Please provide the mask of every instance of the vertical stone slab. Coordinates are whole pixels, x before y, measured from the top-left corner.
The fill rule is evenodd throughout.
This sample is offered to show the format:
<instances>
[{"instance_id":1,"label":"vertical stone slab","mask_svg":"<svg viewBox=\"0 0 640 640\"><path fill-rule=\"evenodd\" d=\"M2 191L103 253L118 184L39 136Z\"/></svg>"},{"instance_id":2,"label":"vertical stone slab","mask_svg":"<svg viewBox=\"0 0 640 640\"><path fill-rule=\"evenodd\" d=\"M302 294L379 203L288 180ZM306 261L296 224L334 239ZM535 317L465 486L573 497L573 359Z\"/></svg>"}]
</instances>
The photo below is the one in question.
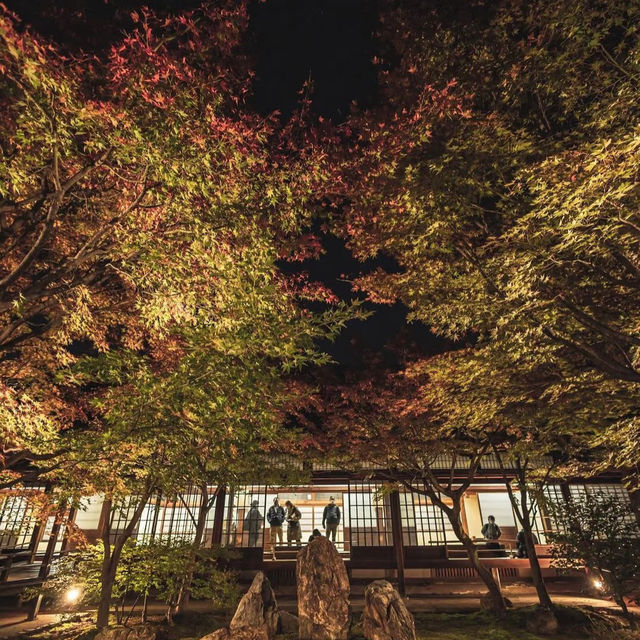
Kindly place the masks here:
<instances>
[{"instance_id":1,"label":"vertical stone slab","mask_svg":"<svg viewBox=\"0 0 640 640\"><path fill-rule=\"evenodd\" d=\"M368 585L365 590L365 603L363 615L363 627L365 638L369 640L416 640L415 625L413 617L399 594L387 580L377 580Z\"/></svg>"},{"instance_id":2,"label":"vertical stone slab","mask_svg":"<svg viewBox=\"0 0 640 640\"><path fill-rule=\"evenodd\" d=\"M249 589L241 599L230 625L230 630L233 636L241 630L251 629L263 631L270 639L278 632L279 613L274 592L267 577L262 572L258 572L255 577Z\"/></svg>"},{"instance_id":3,"label":"vertical stone slab","mask_svg":"<svg viewBox=\"0 0 640 640\"><path fill-rule=\"evenodd\" d=\"M296 571L298 600L299 640L347 640L350 620L350 610L349 603L350 587L346 567L335 547L326 537L317 537L298 553Z\"/></svg>"}]
</instances>

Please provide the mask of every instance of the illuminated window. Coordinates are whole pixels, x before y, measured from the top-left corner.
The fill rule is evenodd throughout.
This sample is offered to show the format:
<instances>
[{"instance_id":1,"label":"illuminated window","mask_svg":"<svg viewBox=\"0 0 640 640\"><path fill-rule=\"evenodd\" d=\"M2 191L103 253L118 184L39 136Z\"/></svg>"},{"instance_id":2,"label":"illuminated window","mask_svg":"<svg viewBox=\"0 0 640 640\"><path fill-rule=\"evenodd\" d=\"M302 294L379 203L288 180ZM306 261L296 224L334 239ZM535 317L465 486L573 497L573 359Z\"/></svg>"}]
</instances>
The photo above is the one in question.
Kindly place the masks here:
<instances>
[{"instance_id":1,"label":"illuminated window","mask_svg":"<svg viewBox=\"0 0 640 640\"><path fill-rule=\"evenodd\" d=\"M399 494L401 519L403 532L403 541L406 546L442 545L448 542L457 540L449 520L442 510L436 505L432 504L427 496L414 492L403 492Z\"/></svg>"},{"instance_id":2,"label":"illuminated window","mask_svg":"<svg viewBox=\"0 0 640 640\"><path fill-rule=\"evenodd\" d=\"M351 546L393 546L389 496L382 493L382 485L378 483L364 482L351 482L349 486L348 510L350 529Z\"/></svg>"}]
</instances>

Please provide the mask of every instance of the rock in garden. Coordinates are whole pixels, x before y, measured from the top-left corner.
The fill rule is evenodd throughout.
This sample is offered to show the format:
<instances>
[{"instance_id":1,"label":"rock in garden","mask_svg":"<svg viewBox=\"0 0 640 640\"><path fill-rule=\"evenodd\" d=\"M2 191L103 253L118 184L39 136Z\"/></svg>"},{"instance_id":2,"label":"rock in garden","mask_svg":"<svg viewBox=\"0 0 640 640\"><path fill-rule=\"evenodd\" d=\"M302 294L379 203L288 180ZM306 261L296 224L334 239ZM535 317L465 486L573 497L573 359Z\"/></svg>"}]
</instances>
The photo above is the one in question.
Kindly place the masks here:
<instances>
[{"instance_id":1,"label":"rock in garden","mask_svg":"<svg viewBox=\"0 0 640 640\"><path fill-rule=\"evenodd\" d=\"M202 637L200 640L225 640L230 636L228 629L224 628L221 628Z\"/></svg>"},{"instance_id":2,"label":"rock in garden","mask_svg":"<svg viewBox=\"0 0 640 640\"><path fill-rule=\"evenodd\" d=\"M486 610L492 611L494 608L495 602L493 598L490 593L486 593L480 597L480 605L481 609ZM504 597L503 598L506 608L513 608L513 604L508 598Z\"/></svg>"},{"instance_id":3,"label":"rock in garden","mask_svg":"<svg viewBox=\"0 0 640 640\"><path fill-rule=\"evenodd\" d=\"M299 626L299 622L298 617L286 611L280 610L280 633L285 634L298 634Z\"/></svg>"},{"instance_id":4,"label":"rock in garden","mask_svg":"<svg viewBox=\"0 0 640 640\"><path fill-rule=\"evenodd\" d=\"M376 580L366 587L364 596L365 600L363 616L363 627L364 635L367 640L416 640L415 625L413 617L398 593L387 580Z\"/></svg>"},{"instance_id":5,"label":"rock in garden","mask_svg":"<svg viewBox=\"0 0 640 640\"><path fill-rule=\"evenodd\" d=\"M138 625L130 627L120 626L109 627L102 630L95 636L94 640L156 640L157 631L155 627L148 625Z\"/></svg>"},{"instance_id":6,"label":"rock in garden","mask_svg":"<svg viewBox=\"0 0 640 640\"><path fill-rule=\"evenodd\" d=\"M349 604L349 580L344 562L331 542L325 537L317 537L298 553L296 570L298 599L299 640L346 640L349 628L350 617Z\"/></svg>"},{"instance_id":7,"label":"rock in garden","mask_svg":"<svg viewBox=\"0 0 640 640\"><path fill-rule=\"evenodd\" d=\"M248 628L255 629L264 629L268 638L274 637L278 630L279 614L274 592L267 577L262 572L258 572L255 577L249 589L242 598L238 606L229 628L234 637L239 630Z\"/></svg>"},{"instance_id":8,"label":"rock in garden","mask_svg":"<svg viewBox=\"0 0 640 640\"><path fill-rule=\"evenodd\" d=\"M553 635L557 633L558 629L558 620L554 612L549 609L541 607L538 607L529 614L526 620L526 628L530 633L538 635Z\"/></svg>"},{"instance_id":9,"label":"rock in garden","mask_svg":"<svg viewBox=\"0 0 640 640\"><path fill-rule=\"evenodd\" d=\"M232 632L225 628L220 629L204 636L199 640L269 640L269 636L265 627L243 627Z\"/></svg>"}]
</instances>

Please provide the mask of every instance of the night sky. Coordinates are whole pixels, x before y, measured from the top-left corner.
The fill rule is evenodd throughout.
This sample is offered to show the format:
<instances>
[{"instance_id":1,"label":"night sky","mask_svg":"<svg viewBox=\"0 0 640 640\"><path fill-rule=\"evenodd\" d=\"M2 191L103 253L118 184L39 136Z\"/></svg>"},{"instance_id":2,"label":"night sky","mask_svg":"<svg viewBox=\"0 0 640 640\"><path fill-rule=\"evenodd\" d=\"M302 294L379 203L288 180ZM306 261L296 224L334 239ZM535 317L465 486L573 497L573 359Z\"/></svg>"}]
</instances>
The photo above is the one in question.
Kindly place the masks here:
<instances>
[{"instance_id":1,"label":"night sky","mask_svg":"<svg viewBox=\"0 0 640 640\"><path fill-rule=\"evenodd\" d=\"M317 115L340 122L348 115L353 101L363 108L372 105L376 100L377 76L372 60L376 53L377 3L372 0L270 0L253 6L250 30L250 50L255 61L256 79L254 86L255 107L265 114L277 109L285 115L294 109L304 82L310 79L313 85L312 104ZM333 345L324 345L344 369L357 369L367 362L367 351L381 355L393 366L396 350L436 353L451 347L446 341L438 339L421 323L406 325L406 308L397 303L393 306L367 305L374 313L366 322L352 322ZM380 259L363 264L356 261L340 239L324 235L323 242L326 253L320 260L304 262L299 268L309 273L311 278L326 283L343 299L353 298L348 280L360 273L381 265L386 268L395 268L391 260Z\"/></svg>"},{"instance_id":2,"label":"night sky","mask_svg":"<svg viewBox=\"0 0 640 640\"><path fill-rule=\"evenodd\" d=\"M376 53L377 3L373 0L268 0L252 5L247 45L253 60L256 73L253 98L254 109L266 114L278 109L285 116L295 109L303 83L311 79L313 87L312 102L314 114L340 122L347 116L352 102L364 107L375 104L377 81L372 59ZM71 49L104 50L131 24L129 14L135 8L146 5L159 10L179 10L197 6L199 2L191 0L61 0L9 0L6 4L28 24L32 25L42 34ZM323 345L339 363L340 368L348 370L359 369L367 360L367 352L381 355L392 365L398 348L407 356L414 352L424 354L440 352L453 346L432 335L428 328L420 324L406 325L406 308L398 304L392 306L368 305L375 314L364 322L353 321L333 345ZM394 268L393 262L384 258L364 264L354 261L341 239L324 235L323 242L326 252L320 260L284 267L308 272L311 278L327 284L343 299L353 298L348 280L362 272L382 264L386 268Z\"/></svg>"}]
</instances>

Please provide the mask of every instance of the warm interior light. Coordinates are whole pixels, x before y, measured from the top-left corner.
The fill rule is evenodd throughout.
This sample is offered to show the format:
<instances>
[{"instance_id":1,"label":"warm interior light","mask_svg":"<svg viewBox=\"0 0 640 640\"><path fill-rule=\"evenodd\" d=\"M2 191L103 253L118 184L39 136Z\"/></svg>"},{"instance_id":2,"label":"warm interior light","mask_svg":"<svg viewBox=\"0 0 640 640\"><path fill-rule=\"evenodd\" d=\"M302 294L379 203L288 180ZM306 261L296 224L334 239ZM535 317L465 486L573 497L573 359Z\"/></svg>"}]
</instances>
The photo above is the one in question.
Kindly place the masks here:
<instances>
[{"instance_id":1,"label":"warm interior light","mask_svg":"<svg viewBox=\"0 0 640 640\"><path fill-rule=\"evenodd\" d=\"M593 582L594 587L599 590L601 590L602 589L604 585L601 579L594 579Z\"/></svg>"},{"instance_id":2,"label":"warm interior light","mask_svg":"<svg viewBox=\"0 0 640 640\"><path fill-rule=\"evenodd\" d=\"M65 601L69 604L73 604L77 603L80 598L81 594L80 588L76 587L70 587L65 594Z\"/></svg>"}]
</instances>

